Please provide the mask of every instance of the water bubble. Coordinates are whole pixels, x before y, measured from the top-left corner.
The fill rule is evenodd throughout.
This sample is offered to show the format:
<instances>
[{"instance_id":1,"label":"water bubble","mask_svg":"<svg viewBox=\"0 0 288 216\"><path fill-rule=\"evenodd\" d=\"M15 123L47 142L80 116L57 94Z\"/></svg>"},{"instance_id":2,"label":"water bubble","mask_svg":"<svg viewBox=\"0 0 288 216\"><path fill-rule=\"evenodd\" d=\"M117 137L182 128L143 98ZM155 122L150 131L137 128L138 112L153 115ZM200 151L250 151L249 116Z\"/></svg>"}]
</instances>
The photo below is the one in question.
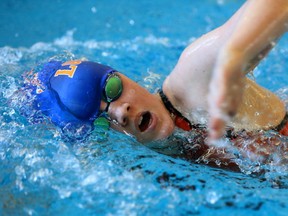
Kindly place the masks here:
<instances>
[{"instance_id":1,"label":"water bubble","mask_svg":"<svg viewBox=\"0 0 288 216\"><path fill-rule=\"evenodd\" d=\"M33 172L29 178L30 181L35 182L42 179L46 177L52 176L53 172L50 170L46 168L41 168L40 170Z\"/></svg>"},{"instance_id":2,"label":"water bubble","mask_svg":"<svg viewBox=\"0 0 288 216\"><path fill-rule=\"evenodd\" d=\"M215 204L221 197L221 195L214 191L209 191L206 196L206 201L211 204Z\"/></svg>"},{"instance_id":3,"label":"water bubble","mask_svg":"<svg viewBox=\"0 0 288 216\"><path fill-rule=\"evenodd\" d=\"M96 7L92 7L91 9L92 13L97 13L97 8Z\"/></svg>"},{"instance_id":4,"label":"water bubble","mask_svg":"<svg viewBox=\"0 0 288 216\"><path fill-rule=\"evenodd\" d=\"M135 21L131 19L130 21L129 19L129 23L132 27L135 23Z\"/></svg>"},{"instance_id":5,"label":"water bubble","mask_svg":"<svg viewBox=\"0 0 288 216\"><path fill-rule=\"evenodd\" d=\"M21 50L20 49L16 49L9 47L4 47L0 49L0 65L7 64L15 64L19 61L20 61L23 56L23 54Z\"/></svg>"},{"instance_id":6,"label":"water bubble","mask_svg":"<svg viewBox=\"0 0 288 216\"><path fill-rule=\"evenodd\" d=\"M217 0L217 4L219 5L223 5L225 2L225 0Z\"/></svg>"}]
</instances>

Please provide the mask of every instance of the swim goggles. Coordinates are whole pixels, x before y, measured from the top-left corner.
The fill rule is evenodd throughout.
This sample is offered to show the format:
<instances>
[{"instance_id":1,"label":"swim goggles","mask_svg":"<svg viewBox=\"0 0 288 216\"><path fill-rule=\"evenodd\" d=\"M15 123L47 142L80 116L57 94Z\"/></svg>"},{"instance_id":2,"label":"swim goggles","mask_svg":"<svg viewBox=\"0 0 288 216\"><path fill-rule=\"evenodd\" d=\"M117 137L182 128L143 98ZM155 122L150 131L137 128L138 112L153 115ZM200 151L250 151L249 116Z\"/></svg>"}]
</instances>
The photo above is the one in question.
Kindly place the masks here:
<instances>
[{"instance_id":1,"label":"swim goggles","mask_svg":"<svg viewBox=\"0 0 288 216\"><path fill-rule=\"evenodd\" d=\"M102 100L106 102L107 104L106 108L94 122L94 125L101 126L109 128L109 121L111 121L111 120L107 113L111 102L112 102L118 99L121 95L123 90L123 86L122 81L119 75L115 73L111 74L110 74L106 80L104 88L102 94Z\"/></svg>"},{"instance_id":2,"label":"swim goggles","mask_svg":"<svg viewBox=\"0 0 288 216\"><path fill-rule=\"evenodd\" d=\"M115 73L111 74L111 76L110 74L106 80L102 95L102 99L107 103L107 105L105 109L105 112L107 112L109 108L111 102L115 101L116 100L121 96L123 89L123 85L119 75Z\"/></svg>"}]
</instances>

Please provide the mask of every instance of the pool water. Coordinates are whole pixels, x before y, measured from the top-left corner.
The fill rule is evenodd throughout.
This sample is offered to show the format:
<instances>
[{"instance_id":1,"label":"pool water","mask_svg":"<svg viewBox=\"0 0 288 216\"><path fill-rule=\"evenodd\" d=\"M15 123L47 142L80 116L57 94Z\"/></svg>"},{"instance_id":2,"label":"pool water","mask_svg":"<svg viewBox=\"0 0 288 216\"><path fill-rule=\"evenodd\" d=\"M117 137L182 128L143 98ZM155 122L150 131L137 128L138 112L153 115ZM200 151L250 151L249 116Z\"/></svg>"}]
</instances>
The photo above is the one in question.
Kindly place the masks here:
<instances>
[{"instance_id":1,"label":"pool water","mask_svg":"<svg viewBox=\"0 0 288 216\"><path fill-rule=\"evenodd\" d=\"M272 164L267 165L255 164L242 158L242 172L233 172L200 164L158 153L138 143L131 137L111 131L98 131L86 139L73 144L63 141L58 129L47 121L33 124L21 113L26 98L20 94L15 97L15 93L23 84L27 72L51 58L69 59L84 58L113 66L153 92L159 87L167 75L174 67L180 54L187 44L204 33L223 23L244 1L236 0L192 0L170 1L166 0L142 1L115 0L91 1L32 1L1 0L0 5L0 157L0 215L194 215L288 215L288 175L287 164L279 166ZM284 36L276 47L255 71L254 76L257 82L280 95L287 101L288 90L287 62L288 54L287 36ZM260 168L265 169L266 173L255 175L250 173ZM282 144L287 145L288 139L283 138Z\"/></svg>"}]
</instances>

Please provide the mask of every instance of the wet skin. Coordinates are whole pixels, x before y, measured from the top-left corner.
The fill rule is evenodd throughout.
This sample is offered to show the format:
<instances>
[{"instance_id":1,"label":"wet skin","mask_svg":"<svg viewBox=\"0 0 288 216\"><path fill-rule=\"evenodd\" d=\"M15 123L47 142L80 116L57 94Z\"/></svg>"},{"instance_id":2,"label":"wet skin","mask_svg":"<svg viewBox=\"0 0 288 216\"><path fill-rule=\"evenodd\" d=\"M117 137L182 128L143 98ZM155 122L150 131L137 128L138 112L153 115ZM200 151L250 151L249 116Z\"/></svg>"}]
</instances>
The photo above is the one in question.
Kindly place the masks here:
<instances>
[{"instance_id":1,"label":"wet skin","mask_svg":"<svg viewBox=\"0 0 288 216\"><path fill-rule=\"evenodd\" d=\"M139 85L127 77L120 73L118 73L122 81L123 85L123 91L120 97L115 101L111 102L107 113L111 121L110 126L114 129L132 136L136 138L138 142L144 143L163 139L169 136L173 132L174 128L174 123L169 113L165 108L159 96L150 93L144 88ZM102 101L100 109L105 111L107 104Z\"/></svg>"}]
</instances>

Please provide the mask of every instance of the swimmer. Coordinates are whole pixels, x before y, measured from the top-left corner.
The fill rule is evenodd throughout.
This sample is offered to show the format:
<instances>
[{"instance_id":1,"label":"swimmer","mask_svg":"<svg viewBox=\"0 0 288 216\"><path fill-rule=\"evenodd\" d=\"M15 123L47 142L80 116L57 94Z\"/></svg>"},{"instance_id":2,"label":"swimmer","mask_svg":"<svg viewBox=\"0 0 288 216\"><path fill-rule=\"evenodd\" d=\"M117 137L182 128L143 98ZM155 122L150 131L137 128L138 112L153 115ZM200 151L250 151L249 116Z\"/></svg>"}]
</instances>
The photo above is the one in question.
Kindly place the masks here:
<instances>
[{"instance_id":1,"label":"swimmer","mask_svg":"<svg viewBox=\"0 0 288 216\"><path fill-rule=\"evenodd\" d=\"M140 142L145 143L164 139L171 135L176 127L188 131L201 129L205 130L209 124L211 132L209 137L214 138L222 137L224 125L228 133L242 131L274 130L283 135L288 136L288 119L284 104L276 95L244 76L249 72L259 63L262 58L272 47L274 41L286 31L288 0L250 0L245 3L225 24L201 37L188 46L183 52L176 66L164 82L160 91L156 94L152 94L124 75L111 67L88 61L82 61L78 60L65 62L53 61L48 62L38 74L32 87L35 98L35 107L51 119L53 123L63 129L67 126L78 128L84 125L94 127L100 117L105 117L109 122L111 128L132 135ZM261 6L261 10L256 7Z\"/></svg>"}]
</instances>

